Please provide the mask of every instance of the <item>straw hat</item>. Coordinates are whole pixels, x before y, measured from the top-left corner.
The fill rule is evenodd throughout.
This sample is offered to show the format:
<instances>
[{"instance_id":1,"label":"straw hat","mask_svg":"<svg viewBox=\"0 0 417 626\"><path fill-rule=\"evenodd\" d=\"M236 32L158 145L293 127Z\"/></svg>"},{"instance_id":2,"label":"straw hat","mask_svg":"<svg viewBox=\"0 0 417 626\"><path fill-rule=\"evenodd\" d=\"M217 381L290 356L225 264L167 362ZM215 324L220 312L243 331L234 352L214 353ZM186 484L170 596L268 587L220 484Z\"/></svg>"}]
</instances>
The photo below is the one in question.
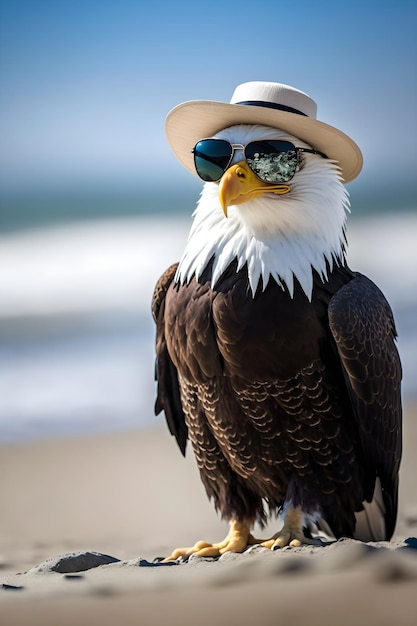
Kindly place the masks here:
<instances>
[{"instance_id":1,"label":"straw hat","mask_svg":"<svg viewBox=\"0 0 417 626\"><path fill-rule=\"evenodd\" d=\"M192 149L199 139L210 137L225 128L238 124L260 124L273 127L288 132L308 144L313 148L324 153L331 159L337 161L342 171L343 180L347 183L355 178L361 170L363 161L361 151L354 141L341 131L316 119L317 105L308 95L290 86L278 83L254 81L241 84L235 90L230 103L198 100L182 103L170 111L166 120L166 134L172 150L181 163L189 170L196 175L192 153Z\"/></svg>"}]
</instances>

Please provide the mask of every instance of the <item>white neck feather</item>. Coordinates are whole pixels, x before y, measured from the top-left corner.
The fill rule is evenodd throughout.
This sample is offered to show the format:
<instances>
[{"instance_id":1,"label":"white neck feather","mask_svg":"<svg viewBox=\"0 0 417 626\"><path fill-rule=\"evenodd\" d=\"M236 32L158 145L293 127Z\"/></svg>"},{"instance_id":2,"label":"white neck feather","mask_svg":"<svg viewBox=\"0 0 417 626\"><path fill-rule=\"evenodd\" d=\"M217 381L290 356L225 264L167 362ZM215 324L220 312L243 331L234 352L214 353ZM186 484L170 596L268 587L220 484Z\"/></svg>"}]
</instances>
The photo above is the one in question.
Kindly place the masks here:
<instances>
[{"instance_id":1,"label":"white neck feather","mask_svg":"<svg viewBox=\"0 0 417 626\"><path fill-rule=\"evenodd\" d=\"M285 195L266 194L244 204L228 207L228 219L224 216L218 197L218 184L206 182L194 214L194 219L185 250L176 273L176 281L182 284L188 283L194 274L198 279L213 258L212 277L211 282L213 286L233 261L237 259L237 271L247 264L249 285L254 296L260 282L264 290L271 277L293 296L295 275L307 297L311 299L313 284L313 270L317 271L324 281L327 277L327 267L344 260L344 229L349 203L348 193L340 180L340 171L335 163L316 155L306 154L303 158L303 165L290 182L291 191ZM309 147L304 142L269 127L240 125L226 129L215 136L227 139L232 142L245 144L254 139L268 138L282 138L292 141L296 146ZM241 160L242 154L234 159Z\"/></svg>"}]
</instances>

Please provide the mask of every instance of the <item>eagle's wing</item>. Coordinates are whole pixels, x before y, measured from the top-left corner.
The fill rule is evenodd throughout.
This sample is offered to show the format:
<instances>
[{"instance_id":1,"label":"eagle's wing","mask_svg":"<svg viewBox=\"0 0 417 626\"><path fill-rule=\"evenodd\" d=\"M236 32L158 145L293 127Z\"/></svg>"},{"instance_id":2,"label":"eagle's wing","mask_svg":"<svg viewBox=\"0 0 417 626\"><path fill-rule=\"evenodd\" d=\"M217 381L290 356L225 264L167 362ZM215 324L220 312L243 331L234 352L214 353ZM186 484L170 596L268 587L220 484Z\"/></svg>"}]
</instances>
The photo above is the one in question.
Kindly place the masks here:
<instances>
[{"instance_id":1,"label":"eagle's wing","mask_svg":"<svg viewBox=\"0 0 417 626\"><path fill-rule=\"evenodd\" d=\"M167 291L174 277L178 264L174 264L167 269L157 282L152 299L152 313L156 326L156 352L155 375L157 382L157 397L155 405L155 413L159 414L163 409L170 432L175 437L183 455L185 455L186 444L188 436L188 432L182 407L179 388L177 370L169 355L167 348L165 332L165 299Z\"/></svg>"},{"instance_id":2,"label":"eagle's wing","mask_svg":"<svg viewBox=\"0 0 417 626\"><path fill-rule=\"evenodd\" d=\"M330 300L328 312L330 329L334 337L341 362L354 415L357 421L359 436L366 466L365 496L368 501L372 499L376 475L380 478L386 510L387 535L391 536L395 525L397 509L398 475L402 447L401 426L401 364L395 343L396 331L391 308L381 292L367 277L356 273L355 278L341 288Z\"/></svg>"}]
</instances>

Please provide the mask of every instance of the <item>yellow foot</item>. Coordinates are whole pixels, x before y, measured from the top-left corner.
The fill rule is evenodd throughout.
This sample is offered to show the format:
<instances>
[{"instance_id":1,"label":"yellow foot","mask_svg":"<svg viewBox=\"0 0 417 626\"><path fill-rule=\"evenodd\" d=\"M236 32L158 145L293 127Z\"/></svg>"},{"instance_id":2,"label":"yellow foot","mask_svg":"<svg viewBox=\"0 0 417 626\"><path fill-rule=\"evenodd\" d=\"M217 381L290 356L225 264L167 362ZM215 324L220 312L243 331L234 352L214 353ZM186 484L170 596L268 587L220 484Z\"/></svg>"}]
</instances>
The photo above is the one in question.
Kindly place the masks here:
<instances>
[{"instance_id":1,"label":"yellow foot","mask_svg":"<svg viewBox=\"0 0 417 626\"><path fill-rule=\"evenodd\" d=\"M227 552L235 552L240 553L245 551L248 546L259 542L255 541L250 533L250 524L245 522L240 522L236 520L231 520L229 533L225 539L219 543L210 543L203 541L197 542L194 546L187 548L179 548L173 551L171 555L163 560L166 561L176 560L181 557L187 557L193 554L197 556L206 557L217 557Z\"/></svg>"},{"instance_id":2,"label":"yellow foot","mask_svg":"<svg viewBox=\"0 0 417 626\"><path fill-rule=\"evenodd\" d=\"M283 548L287 546L294 547L298 547L302 545L316 545L319 541L306 537L303 531L303 528L305 520L305 515L301 509L289 506L286 511L284 517L284 527L269 540L259 542L261 546L274 550Z\"/></svg>"}]
</instances>

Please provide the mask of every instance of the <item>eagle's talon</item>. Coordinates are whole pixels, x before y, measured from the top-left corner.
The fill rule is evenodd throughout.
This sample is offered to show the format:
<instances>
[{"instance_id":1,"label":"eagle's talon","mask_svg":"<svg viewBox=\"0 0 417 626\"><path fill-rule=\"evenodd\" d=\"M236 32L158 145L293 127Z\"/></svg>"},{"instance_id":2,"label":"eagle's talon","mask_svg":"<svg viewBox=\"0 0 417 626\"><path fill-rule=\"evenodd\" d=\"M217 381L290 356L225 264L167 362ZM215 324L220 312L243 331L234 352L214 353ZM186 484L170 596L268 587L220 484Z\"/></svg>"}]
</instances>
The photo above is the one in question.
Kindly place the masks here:
<instances>
[{"instance_id":1,"label":"eagle's talon","mask_svg":"<svg viewBox=\"0 0 417 626\"><path fill-rule=\"evenodd\" d=\"M240 522L236 520L231 520L229 533L223 541L218 543L211 543L204 541L199 541L189 548L179 548L173 551L171 555L165 558L164 562L175 560L180 558L186 560L192 555L200 557L219 557L228 552L234 552L239 553L244 552L249 545L253 545L258 542L249 534L250 524L245 522Z\"/></svg>"},{"instance_id":2,"label":"eagle's talon","mask_svg":"<svg viewBox=\"0 0 417 626\"><path fill-rule=\"evenodd\" d=\"M320 545L319 540L313 539L305 535L303 529L305 521L305 515L301 508L295 508L291 506L288 506L284 516L284 527L270 539L265 541L260 541L260 545L274 551L288 547L292 548L301 546L302 545Z\"/></svg>"}]
</instances>

